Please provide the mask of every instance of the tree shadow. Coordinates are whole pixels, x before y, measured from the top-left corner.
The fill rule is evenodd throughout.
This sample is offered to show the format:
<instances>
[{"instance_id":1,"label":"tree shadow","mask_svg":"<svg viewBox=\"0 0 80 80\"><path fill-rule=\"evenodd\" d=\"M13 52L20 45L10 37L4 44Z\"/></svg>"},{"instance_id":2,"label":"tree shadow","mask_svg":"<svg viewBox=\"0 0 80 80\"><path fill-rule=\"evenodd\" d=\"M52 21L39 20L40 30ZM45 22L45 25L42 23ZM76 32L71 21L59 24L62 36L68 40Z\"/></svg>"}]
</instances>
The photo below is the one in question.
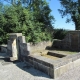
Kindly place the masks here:
<instances>
[{"instance_id":1,"label":"tree shadow","mask_svg":"<svg viewBox=\"0 0 80 80\"><path fill-rule=\"evenodd\" d=\"M24 71L28 72L29 73L34 76L43 77L51 79L49 78L51 77L46 74L34 68L30 63L26 62L23 62L19 61L21 62L17 61L12 62L18 67Z\"/></svg>"},{"instance_id":2,"label":"tree shadow","mask_svg":"<svg viewBox=\"0 0 80 80\"><path fill-rule=\"evenodd\" d=\"M18 60L14 61L10 61L10 58L6 58L5 55L7 54L3 53L0 53L0 61L2 65L7 65L11 63L16 65L16 66L22 70L27 72L34 76L43 77L51 79L50 78L47 74L46 74L34 68L30 63L26 62L22 62Z\"/></svg>"}]
</instances>

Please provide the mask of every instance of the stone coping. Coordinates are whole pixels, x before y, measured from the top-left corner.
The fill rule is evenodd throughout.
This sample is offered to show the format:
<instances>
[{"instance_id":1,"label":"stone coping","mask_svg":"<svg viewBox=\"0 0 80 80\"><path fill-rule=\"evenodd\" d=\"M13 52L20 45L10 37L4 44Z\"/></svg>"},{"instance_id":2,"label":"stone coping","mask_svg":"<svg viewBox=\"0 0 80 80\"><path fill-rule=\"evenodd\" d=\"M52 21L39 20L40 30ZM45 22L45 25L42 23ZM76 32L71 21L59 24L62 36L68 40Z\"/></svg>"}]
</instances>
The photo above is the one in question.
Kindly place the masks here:
<instances>
[{"instance_id":1,"label":"stone coping","mask_svg":"<svg viewBox=\"0 0 80 80\"><path fill-rule=\"evenodd\" d=\"M76 54L69 55L63 58L58 58L60 59L56 60L49 59L43 56L37 55L30 55L28 56L29 58L30 59L38 62L45 65L46 66L53 68L57 68L61 66L65 65L76 60L80 58L80 53L76 53Z\"/></svg>"},{"instance_id":2,"label":"stone coping","mask_svg":"<svg viewBox=\"0 0 80 80\"><path fill-rule=\"evenodd\" d=\"M6 45L2 44L4 45L0 45L0 47L7 47L7 45Z\"/></svg>"},{"instance_id":3,"label":"stone coping","mask_svg":"<svg viewBox=\"0 0 80 80\"><path fill-rule=\"evenodd\" d=\"M46 54L53 56L55 56L61 58L66 56L66 54L62 54L55 52L48 51L48 53Z\"/></svg>"},{"instance_id":4,"label":"stone coping","mask_svg":"<svg viewBox=\"0 0 80 80\"><path fill-rule=\"evenodd\" d=\"M11 35L22 36L22 33L9 33L9 35Z\"/></svg>"},{"instance_id":5,"label":"stone coping","mask_svg":"<svg viewBox=\"0 0 80 80\"><path fill-rule=\"evenodd\" d=\"M80 32L80 30L69 30L71 31L67 31L70 32Z\"/></svg>"}]
</instances>

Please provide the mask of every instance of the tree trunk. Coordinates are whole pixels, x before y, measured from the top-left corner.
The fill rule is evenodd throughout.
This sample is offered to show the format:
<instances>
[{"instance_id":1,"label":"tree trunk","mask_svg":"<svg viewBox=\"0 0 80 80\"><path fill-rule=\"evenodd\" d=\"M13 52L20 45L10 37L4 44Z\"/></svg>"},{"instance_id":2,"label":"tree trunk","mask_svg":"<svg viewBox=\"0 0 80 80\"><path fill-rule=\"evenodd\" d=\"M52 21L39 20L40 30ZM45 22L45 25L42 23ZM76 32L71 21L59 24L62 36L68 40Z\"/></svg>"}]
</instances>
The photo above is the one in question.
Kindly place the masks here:
<instances>
[{"instance_id":1,"label":"tree trunk","mask_svg":"<svg viewBox=\"0 0 80 80\"><path fill-rule=\"evenodd\" d=\"M76 22L75 25L75 30L80 30L80 26L78 22Z\"/></svg>"},{"instance_id":2,"label":"tree trunk","mask_svg":"<svg viewBox=\"0 0 80 80\"><path fill-rule=\"evenodd\" d=\"M78 22L76 18L74 15L75 20L74 18L73 20L75 23L75 30L80 30L79 20ZM78 7L80 8L80 0L78 0ZM78 10L79 16L80 14L80 10L79 8Z\"/></svg>"}]
</instances>

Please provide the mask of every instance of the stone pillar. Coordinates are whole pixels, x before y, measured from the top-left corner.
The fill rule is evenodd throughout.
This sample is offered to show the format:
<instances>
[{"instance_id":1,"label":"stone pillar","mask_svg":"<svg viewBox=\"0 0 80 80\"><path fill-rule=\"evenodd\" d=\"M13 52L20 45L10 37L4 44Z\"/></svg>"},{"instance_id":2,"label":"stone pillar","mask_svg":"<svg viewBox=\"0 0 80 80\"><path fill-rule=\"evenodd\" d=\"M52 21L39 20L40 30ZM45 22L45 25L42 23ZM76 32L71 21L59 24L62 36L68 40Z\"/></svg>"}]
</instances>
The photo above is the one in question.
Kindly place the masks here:
<instances>
[{"instance_id":1,"label":"stone pillar","mask_svg":"<svg viewBox=\"0 0 80 80\"><path fill-rule=\"evenodd\" d=\"M23 52L23 50L21 46L22 46L22 43L26 43L25 36L19 36L18 38L19 50L19 60L23 59L22 58L22 55L21 55Z\"/></svg>"},{"instance_id":2,"label":"stone pillar","mask_svg":"<svg viewBox=\"0 0 80 80\"><path fill-rule=\"evenodd\" d=\"M18 39L19 43L26 43L25 36L19 36Z\"/></svg>"},{"instance_id":3,"label":"stone pillar","mask_svg":"<svg viewBox=\"0 0 80 80\"><path fill-rule=\"evenodd\" d=\"M11 61L18 60L18 55L17 44L16 39L13 39L12 44L12 57L10 57L10 59Z\"/></svg>"},{"instance_id":4,"label":"stone pillar","mask_svg":"<svg viewBox=\"0 0 80 80\"><path fill-rule=\"evenodd\" d=\"M30 43L27 43L27 51L31 52L30 51Z\"/></svg>"},{"instance_id":5,"label":"stone pillar","mask_svg":"<svg viewBox=\"0 0 80 80\"><path fill-rule=\"evenodd\" d=\"M21 56L26 56L30 55L30 43L24 43L20 44L20 46Z\"/></svg>"},{"instance_id":6,"label":"stone pillar","mask_svg":"<svg viewBox=\"0 0 80 80\"><path fill-rule=\"evenodd\" d=\"M10 59L11 61L18 60L19 54L19 46L18 37L22 36L22 33L11 33L8 41L8 51L10 55Z\"/></svg>"},{"instance_id":7,"label":"stone pillar","mask_svg":"<svg viewBox=\"0 0 80 80\"><path fill-rule=\"evenodd\" d=\"M9 54L9 56L12 56L12 45L11 47L12 41L10 40L8 40L7 49L7 54Z\"/></svg>"}]
</instances>

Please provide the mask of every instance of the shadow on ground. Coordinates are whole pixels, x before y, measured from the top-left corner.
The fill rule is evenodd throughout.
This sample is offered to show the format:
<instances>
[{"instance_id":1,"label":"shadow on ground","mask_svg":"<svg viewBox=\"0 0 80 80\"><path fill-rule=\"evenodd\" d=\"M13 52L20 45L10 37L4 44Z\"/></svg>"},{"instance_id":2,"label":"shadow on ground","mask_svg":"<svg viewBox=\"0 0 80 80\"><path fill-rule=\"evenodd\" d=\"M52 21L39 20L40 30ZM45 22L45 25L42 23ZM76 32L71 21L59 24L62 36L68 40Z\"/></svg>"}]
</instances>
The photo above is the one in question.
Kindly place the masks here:
<instances>
[{"instance_id":1,"label":"shadow on ground","mask_svg":"<svg viewBox=\"0 0 80 80\"><path fill-rule=\"evenodd\" d=\"M34 76L43 77L50 78L48 75L34 68L33 67L32 65L27 62L28 63L23 62L19 62L17 61L12 63L16 64L16 66L25 71L29 73Z\"/></svg>"},{"instance_id":2,"label":"shadow on ground","mask_svg":"<svg viewBox=\"0 0 80 80\"><path fill-rule=\"evenodd\" d=\"M12 65L10 64L15 64L16 66L22 70L27 72L34 76L41 77L49 78L50 80L50 77L44 73L34 68L33 67L32 65L27 62L16 61L12 62L11 63L10 58L6 58L6 54L4 53L0 53L0 62L3 66L6 65L10 65L8 64Z\"/></svg>"}]
</instances>

